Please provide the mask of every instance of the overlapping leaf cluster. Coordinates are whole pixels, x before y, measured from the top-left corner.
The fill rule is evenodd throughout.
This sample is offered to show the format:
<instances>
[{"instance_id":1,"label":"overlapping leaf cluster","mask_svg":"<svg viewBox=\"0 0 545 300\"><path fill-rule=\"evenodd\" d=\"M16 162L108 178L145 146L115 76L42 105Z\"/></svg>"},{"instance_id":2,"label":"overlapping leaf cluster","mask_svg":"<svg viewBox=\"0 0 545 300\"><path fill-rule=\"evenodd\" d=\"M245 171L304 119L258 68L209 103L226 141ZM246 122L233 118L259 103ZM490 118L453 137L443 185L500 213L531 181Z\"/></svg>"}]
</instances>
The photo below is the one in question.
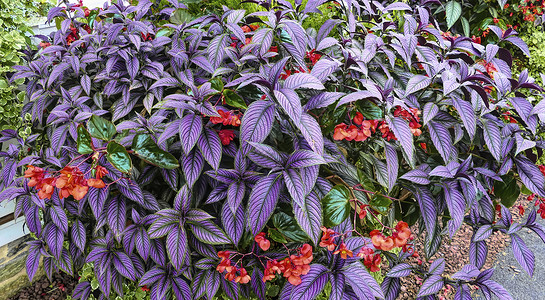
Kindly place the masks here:
<instances>
[{"instance_id":1,"label":"overlapping leaf cluster","mask_svg":"<svg viewBox=\"0 0 545 300\"><path fill-rule=\"evenodd\" d=\"M271 296L262 280L266 262L290 256L286 251L308 243L315 245L311 267L298 286L277 278L281 299L313 299L330 283L332 299L395 299L400 291L400 278L414 271L426 277L418 298L431 299L446 283L455 287L462 298L470 297L468 285L478 285L486 296L508 297L506 290L490 279L493 270L481 271L487 254L486 239L495 230L511 235L516 257L531 275L535 258L516 233L525 226L545 238L545 230L536 222L533 210L525 224L512 223L509 211L503 206L500 220L493 209L500 198L507 207L513 195L502 195L519 181L532 192L545 196L543 175L526 154L544 145L537 137L545 111L540 89L524 72L515 80L510 72L511 58L507 51L495 45L481 46L464 37L443 36L425 4L413 8L398 2L385 6L373 1L339 3L340 18L326 21L318 30L305 30L300 23L324 1L310 1L304 6L279 0L277 8L264 3L265 11L247 15L242 10L226 10L222 16L207 16L179 24L155 25L185 8L176 1L162 10L146 0L133 7L120 2L104 10L88 13L79 8L52 8L48 18L58 20L60 29L49 37L51 44L29 58L29 65L19 67L12 80L25 78L29 102L25 107L38 133L24 140L11 131L4 131L1 142L16 137L20 145L5 151L0 200L17 199L16 214L25 216L28 227L38 238L31 243L27 267L32 278L42 255L46 274L59 270L71 273L92 261L103 298L123 293L123 281L132 280L151 288L151 298L210 299L220 291L231 298ZM382 251L392 267L380 286L358 258L346 255L372 245L364 230L376 225L373 216L382 223L394 225L396 218L420 223L426 237L426 256L435 254L444 232L453 235L464 221L476 230L470 245L470 264L447 280L443 275L444 260L436 260L429 271L403 263L411 251L394 254ZM40 199L21 176L25 165L36 165L56 171L73 162L87 175L96 163L108 169L102 189L91 187L80 202L53 194L50 199ZM391 140L376 135L362 142L332 143L331 132L336 123L345 122L358 110L367 120L378 119L394 134ZM216 269L224 249L242 254L239 262L252 269L250 285L226 280ZM415 140L408 121L394 114L397 108L421 110L422 132ZM342 245L344 258L318 246L322 224L333 229L328 246ZM514 31L490 27L499 38L527 50ZM257 249L253 238L264 230L274 242L267 252ZM81 282L73 295L86 300L92 290L90 282ZM358 221L359 202L373 208L365 221ZM508 110L520 124L506 123L499 117ZM78 40L66 39L76 31Z\"/></svg>"}]
</instances>

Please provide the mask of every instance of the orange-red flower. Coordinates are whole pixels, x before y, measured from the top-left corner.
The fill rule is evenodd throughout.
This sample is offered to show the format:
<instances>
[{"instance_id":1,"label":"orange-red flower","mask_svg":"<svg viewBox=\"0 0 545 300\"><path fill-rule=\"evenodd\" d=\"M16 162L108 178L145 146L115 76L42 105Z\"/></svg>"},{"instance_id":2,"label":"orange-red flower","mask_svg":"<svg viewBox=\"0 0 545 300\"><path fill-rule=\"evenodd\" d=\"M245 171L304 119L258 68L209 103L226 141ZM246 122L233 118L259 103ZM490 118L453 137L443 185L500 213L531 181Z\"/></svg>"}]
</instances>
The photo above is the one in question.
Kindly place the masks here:
<instances>
[{"instance_id":1,"label":"orange-red flower","mask_svg":"<svg viewBox=\"0 0 545 300\"><path fill-rule=\"evenodd\" d=\"M380 250L389 251L393 249L394 247L394 242L392 238L393 237L386 237L378 230L374 230L370 232L371 239L373 244L376 249Z\"/></svg>"},{"instance_id":2,"label":"orange-red flower","mask_svg":"<svg viewBox=\"0 0 545 300\"><path fill-rule=\"evenodd\" d=\"M41 181L39 186L37 186L38 191L38 195L40 199L50 199L54 191L55 183L55 178L53 177L48 177L50 178L46 178Z\"/></svg>"},{"instance_id":3,"label":"orange-red flower","mask_svg":"<svg viewBox=\"0 0 545 300\"><path fill-rule=\"evenodd\" d=\"M351 250L347 248L345 243L343 242L335 252L332 253L335 254L340 254L341 258L346 259L348 258L346 257L353 257L353 254Z\"/></svg>"},{"instance_id":4,"label":"orange-red flower","mask_svg":"<svg viewBox=\"0 0 545 300\"><path fill-rule=\"evenodd\" d=\"M249 282L251 278L250 277L245 269L246 268L240 268L239 271L240 271L240 275L235 278L234 281L237 283L245 284Z\"/></svg>"},{"instance_id":5,"label":"orange-red flower","mask_svg":"<svg viewBox=\"0 0 545 300\"><path fill-rule=\"evenodd\" d=\"M98 179L102 179L103 177L109 173L107 169L99 165L98 164L95 168L95 177Z\"/></svg>"},{"instance_id":6,"label":"orange-red flower","mask_svg":"<svg viewBox=\"0 0 545 300\"><path fill-rule=\"evenodd\" d=\"M218 114L221 116L217 117L210 117L210 121L214 124L222 124L226 126L228 125L235 126L240 126L241 122L239 114L235 114L231 111L226 111L219 109L218 110Z\"/></svg>"},{"instance_id":7,"label":"orange-red flower","mask_svg":"<svg viewBox=\"0 0 545 300\"><path fill-rule=\"evenodd\" d=\"M222 143L222 145L226 146L230 144L230 142L234 139L235 135L233 130L223 129L218 132L218 134Z\"/></svg>"},{"instance_id":8,"label":"orange-red flower","mask_svg":"<svg viewBox=\"0 0 545 300\"><path fill-rule=\"evenodd\" d=\"M30 179L27 185L30 187L39 186L40 182L41 183L45 176L45 170L41 168L33 166L34 165L28 165L26 171L25 169L24 177Z\"/></svg>"},{"instance_id":9,"label":"orange-red flower","mask_svg":"<svg viewBox=\"0 0 545 300\"><path fill-rule=\"evenodd\" d=\"M309 59L311 61L312 65L315 65L319 59L320 59L322 55L317 53L315 49L310 50L312 51L306 53L306 55Z\"/></svg>"},{"instance_id":10,"label":"orange-red flower","mask_svg":"<svg viewBox=\"0 0 545 300\"><path fill-rule=\"evenodd\" d=\"M357 125L361 125L364 120L364 116L359 112L356 112L356 114L353 119L353 122Z\"/></svg>"},{"instance_id":11,"label":"orange-red flower","mask_svg":"<svg viewBox=\"0 0 545 300\"><path fill-rule=\"evenodd\" d=\"M65 198L71 195L73 196L75 200L81 200L86 194L88 190L87 181L78 167L66 166L60 171L61 175L57 178L56 183L56 187L61 190L59 192L60 199Z\"/></svg>"},{"instance_id":12,"label":"orange-red flower","mask_svg":"<svg viewBox=\"0 0 545 300\"><path fill-rule=\"evenodd\" d=\"M323 235L319 244L319 246L323 247L327 247L328 251L333 251L337 245L334 242L334 237L335 233L332 229L328 229L322 226L321 230L323 231Z\"/></svg>"},{"instance_id":13,"label":"orange-red flower","mask_svg":"<svg viewBox=\"0 0 545 300\"><path fill-rule=\"evenodd\" d=\"M257 235L256 236L254 240L256 240L255 241L263 251L267 251L270 247L270 241L266 239L265 234L266 233L262 232Z\"/></svg>"},{"instance_id":14,"label":"orange-red flower","mask_svg":"<svg viewBox=\"0 0 545 300\"><path fill-rule=\"evenodd\" d=\"M364 265L372 272L376 272L380 270L381 257L380 254L374 252L374 250L370 248L366 247L363 247L357 255L359 257L364 259Z\"/></svg>"},{"instance_id":15,"label":"orange-red flower","mask_svg":"<svg viewBox=\"0 0 545 300\"><path fill-rule=\"evenodd\" d=\"M97 179L91 178L87 180L87 183L89 187L99 188L103 188L105 187L105 183L100 179Z\"/></svg>"},{"instance_id":16,"label":"orange-red flower","mask_svg":"<svg viewBox=\"0 0 545 300\"><path fill-rule=\"evenodd\" d=\"M313 252L312 247L308 244L304 244L299 250L299 255L290 255L290 257L283 260L279 262L275 260L268 261L265 270L263 278L263 282L274 279L276 274L282 273L283 277L287 278L289 282L293 285L299 285L301 281L300 275L306 275L310 270L310 264L313 259Z\"/></svg>"}]
</instances>

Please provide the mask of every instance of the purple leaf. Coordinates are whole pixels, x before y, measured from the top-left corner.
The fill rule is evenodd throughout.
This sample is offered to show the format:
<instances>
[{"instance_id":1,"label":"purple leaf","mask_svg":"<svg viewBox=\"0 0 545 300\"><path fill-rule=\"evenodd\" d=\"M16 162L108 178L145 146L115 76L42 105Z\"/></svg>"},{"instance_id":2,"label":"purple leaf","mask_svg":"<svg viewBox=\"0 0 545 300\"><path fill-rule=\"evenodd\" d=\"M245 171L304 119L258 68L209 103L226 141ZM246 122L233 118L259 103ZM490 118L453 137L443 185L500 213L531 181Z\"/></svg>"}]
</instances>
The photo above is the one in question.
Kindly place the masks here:
<instances>
[{"instance_id":1,"label":"purple leaf","mask_svg":"<svg viewBox=\"0 0 545 300\"><path fill-rule=\"evenodd\" d=\"M274 96L285 112L296 124L300 122L301 117L302 113L302 108L300 99L296 92L292 90L286 89L282 89L280 90L274 90Z\"/></svg>"},{"instance_id":2,"label":"purple leaf","mask_svg":"<svg viewBox=\"0 0 545 300\"><path fill-rule=\"evenodd\" d=\"M381 284L381 287L385 294L385 300L393 300L397 299L398 295L399 295L401 286L399 278L386 277Z\"/></svg>"},{"instance_id":3,"label":"purple leaf","mask_svg":"<svg viewBox=\"0 0 545 300\"><path fill-rule=\"evenodd\" d=\"M191 299L192 295L191 290L188 284L182 278L176 277L172 279L172 286L174 293L175 297L178 299Z\"/></svg>"},{"instance_id":4,"label":"purple leaf","mask_svg":"<svg viewBox=\"0 0 545 300\"><path fill-rule=\"evenodd\" d=\"M72 224L71 230L71 234L72 242L83 252L85 252L86 236L86 232L85 225L78 219L76 219Z\"/></svg>"},{"instance_id":5,"label":"purple leaf","mask_svg":"<svg viewBox=\"0 0 545 300\"><path fill-rule=\"evenodd\" d=\"M121 237L122 233L125 228L127 218L126 211L126 205L125 201L123 197L114 197L109 200L108 209L108 224L118 239Z\"/></svg>"},{"instance_id":6,"label":"purple leaf","mask_svg":"<svg viewBox=\"0 0 545 300\"><path fill-rule=\"evenodd\" d=\"M240 129L240 138L242 153L247 154L251 148L248 142L254 142L259 143L263 142L270 132L273 125L275 108L273 103L266 101L256 101L250 104L243 117Z\"/></svg>"},{"instance_id":7,"label":"purple leaf","mask_svg":"<svg viewBox=\"0 0 545 300\"><path fill-rule=\"evenodd\" d=\"M192 149L189 154L183 157L181 163L182 169L185 176L186 184L191 188L199 178L202 172L204 164L204 160L200 152L196 149Z\"/></svg>"},{"instance_id":8,"label":"purple leaf","mask_svg":"<svg viewBox=\"0 0 545 300\"><path fill-rule=\"evenodd\" d=\"M290 195L294 202L298 205L303 206L305 196L307 195L302 192L305 191L305 186L302 178L300 173L296 170L292 169L287 169L289 170L282 171L284 181L288 191Z\"/></svg>"},{"instance_id":9,"label":"purple leaf","mask_svg":"<svg viewBox=\"0 0 545 300\"><path fill-rule=\"evenodd\" d=\"M450 236L452 237L461 225L464 217L465 209L466 205L465 200L460 190L458 183L454 181L450 181L443 184L444 191L444 195L447 205L450 214L452 219L448 223L448 227Z\"/></svg>"},{"instance_id":10,"label":"purple leaf","mask_svg":"<svg viewBox=\"0 0 545 300\"><path fill-rule=\"evenodd\" d=\"M457 156L456 152L457 152L452 143L451 136L447 128L446 128L440 123L431 121L428 124L429 133L433 143L442 157L446 164L452 160Z\"/></svg>"},{"instance_id":11,"label":"purple leaf","mask_svg":"<svg viewBox=\"0 0 545 300\"><path fill-rule=\"evenodd\" d=\"M398 172L399 168L399 163L398 159L397 152L394 147L387 142L384 143L385 149L385 155L387 164L388 184L388 192L390 192L394 186L397 181Z\"/></svg>"},{"instance_id":12,"label":"purple leaf","mask_svg":"<svg viewBox=\"0 0 545 300\"><path fill-rule=\"evenodd\" d=\"M302 150L300 149L291 154L286 164L286 168L302 168L322 164L326 163L322 156L319 155L312 151L306 150Z\"/></svg>"},{"instance_id":13,"label":"purple leaf","mask_svg":"<svg viewBox=\"0 0 545 300\"><path fill-rule=\"evenodd\" d=\"M514 256L519 263L529 275L531 278L533 275L535 264L535 257L532 251L528 248L523 240L516 234L511 234L511 244L513 251Z\"/></svg>"},{"instance_id":14,"label":"purple leaf","mask_svg":"<svg viewBox=\"0 0 545 300\"><path fill-rule=\"evenodd\" d=\"M440 275L432 275L424 281L418 293L417 297L423 297L429 295L435 294L436 293L442 289L444 284L443 279Z\"/></svg>"},{"instance_id":15,"label":"purple leaf","mask_svg":"<svg viewBox=\"0 0 545 300\"><path fill-rule=\"evenodd\" d=\"M360 299L372 299L376 297L380 299L384 299L385 297L384 293L376 281L368 272L364 265L359 261L357 261L344 268L343 273L345 276L346 280Z\"/></svg>"},{"instance_id":16,"label":"purple leaf","mask_svg":"<svg viewBox=\"0 0 545 300\"><path fill-rule=\"evenodd\" d=\"M343 299L345 283L345 276L341 273L330 273L329 276L329 280L331 285L330 300L341 300Z\"/></svg>"},{"instance_id":17,"label":"purple leaf","mask_svg":"<svg viewBox=\"0 0 545 300\"><path fill-rule=\"evenodd\" d=\"M331 74L332 74L339 68L340 64L337 60L331 60L327 58L322 58L314 65L311 71L310 75L322 82L325 82ZM325 40L321 41L316 50L319 51L322 49L330 47L339 43L335 38L326 38ZM330 93L333 94L338 94L342 95L342 93ZM297 74L288 77L288 79L292 77ZM305 73L297 73L300 74L307 74ZM323 85L321 85L321 86L323 90ZM283 85L286 87L286 84Z\"/></svg>"},{"instance_id":18,"label":"purple leaf","mask_svg":"<svg viewBox=\"0 0 545 300\"><path fill-rule=\"evenodd\" d=\"M88 281L84 281L77 284L72 293L72 297L75 299L79 299L83 300L88 299L92 290L91 285Z\"/></svg>"},{"instance_id":19,"label":"purple leaf","mask_svg":"<svg viewBox=\"0 0 545 300\"><path fill-rule=\"evenodd\" d=\"M406 157L411 165L414 164L414 151L413 134L412 134L408 123L403 119L399 117L393 117L387 116L386 120L389 126L392 130L396 137L400 142L404 153L405 153Z\"/></svg>"},{"instance_id":20,"label":"purple leaf","mask_svg":"<svg viewBox=\"0 0 545 300\"><path fill-rule=\"evenodd\" d=\"M211 245L230 244L232 243L222 230L215 224L209 220L204 220L199 222L188 222L189 226L196 238L200 240L201 242L206 243Z\"/></svg>"},{"instance_id":21,"label":"purple leaf","mask_svg":"<svg viewBox=\"0 0 545 300\"><path fill-rule=\"evenodd\" d=\"M527 188L534 193L538 194L540 196L545 196L545 192L544 188L545 184L545 179L542 173L540 172L538 167L527 158L519 155L515 160L520 179Z\"/></svg>"},{"instance_id":22,"label":"purple leaf","mask_svg":"<svg viewBox=\"0 0 545 300\"><path fill-rule=\"evenodd\" d=\"M306 111L321 108L327 107L332 104L336 101L341 97L345 95L344 93L338 92L323 92L311 97L305 105L304 108Z\"/></svg>"},{"instance_id":23,"label":"purple leaf","mask_svg":"<svg viewBox=\"0 0 545 300\"><path fill-rule=\"evenodd\" d=\"M507 37L505 40L510 42L516 46L523 52L528 56L530 56L530 52L527 45L521 38L514 36L509 36L511 37Z\"/></svg>"},{"instance_id":24,"label":"purple leaf","mask_svg":"<svg viewBox=\"0 0 545 300\"><path fill-rule=\"evenodd\" d=\"M282 91L285 89L289 89L293 90L301 88L313 89L317 90L321 90L325 89L325 88L318 78L313 75L306 73L297 73L289 76L284 82Z\"/></svg>"},{"instance_id":25,"label":"purple leaf","mask_svg":"<svg viewBox=\"0 0 545 300\"><path fill-rule=\"evenodd\" d=\"M252 272L251 281L250 280L252 288L252 289L257 296L258 298L263 300L266 299L266 286L262 279L264 275L262 271L258 268L254 268Z\"/></svg>"},{"instance_id":26,"label":"purple leaf","mask_svg":"<svg viewBox=\"0 0 545 300\"><path fill-rule=\"evenodd\" d=\"M428 273L436 275L440 275L444 272L445 268L445 262L444 258L439 258L435 260L434 260L432 264L430 265Z\"/></svg>"},{"instance_id":27,"label":"purple leaf","mask_svg":"<svg viewBox=\"0 0 545 300\"><path fill-rule=\"evenodd\" d=\"M222 153L222 146L221 141L218 135L214 130L209 128L205 128L199 138L197 144L200 150L203 157L210 165L214 170L218 170L221 159Z\"/></svg>"},{"instance_id":28,"label":"purple leaf","mask_svg":"<svg viewBox=\"0 0 545 300\"><path fill-rule=\"evenodd\" d=\"M470 102L465 101L458 97L451 97L452 101L463 123L465 128L469 135L472 140L475 135L476 131L476 116L473 108Z\"/></svg>"},{"instance_id":29,"label":"purple leaf","mask_svg":"<svg viewBox=\"0 0 545 300\"><path fill-rule=\"evenodd\" d=\"M402 263L393 267L386 275L388 277L396 277L394 278L404 277L408 276L411 272L412 271L412 267L408 264L406 263Z\"/></svg>"},{"instance_id":30,"label":"purple leaf","mask_svg":"<svg viewBox=\"0 0 545 300\"><path fill-rule=\"evenodd\" d=\"M469 246L469 262L473 265L480 269L481 268L482 268L486 260L486 257L488 253L488 249L485 241L479 241L477 242L471 242Z\"/></svg>"},{"instance_id":31,"label":"purple leaf","mask_svg":"<svg viewBox=\"0 0 545 300\"><path fill-rule=\"evenodd\" d=\"M52 205L50 210L49 208L49 211L50 215L53 222L62 232L64 234L68 233L68 220L67 216L65 212L60 206L56 205Z\"/></svg>"},{"instance_id":32,"label":"purple leaf","mask_svg":"<svg viewBox=\"0 0 545 300\"><path fill-rule=\"evenodd\" d=\"M407 84L405 92L405 96L407 96L423 89L428 87L432 82L432 81L429 77L422 75L414 75L414 76L410 78Z\"/></svg>"},{"instance_id":33,"label":"purple leaf","mask_svg":"<svg viewBox=\"0 0 545 300\"><path fill-rule=\"evenodd\" d=\"M314 150L318 155L323 155L324 141L320 126L314 117L304 112L301 117L300 122L296 124L301 132L301 133L313 151Z\"/></svg>"},{"instance_id":34,"label":"purple leaf","mask_svg":"<svg viewBox=\"0 0 545 300\"><path fill-rule=\"evenodd\" d=\"M251 231L254 236L258 234L266 224L275 208L283 185L282 176L276 173L273 173L263 178L256 183L249 198L248 209L248 218Z\"/></svg>"},{"instance_id":35,"label":"purple leaf","mask_svg":"<svg viewBox=\"0 0 545 300\"><path fill-rule=\"evenodd\" d=\"M115 252L112 259L114 265L117 271L123 276L131 280L136 280L136 275L135 277L136 272L133 263L131 259L128 255L123 252L119 251L120 252Z\"/></svg>"},{"instance_id":36,"label":"purple leaf","mask_svg":"<svg viewBox=\"0 0 545 300\"><path fill-rule=\"evenodd\" d=\"M254 151L249 153L248 157L256 164L265 168L275 169L276 168L282 168L285 163L285 158L278 152L270 146L264 144L260 144L251 142L250 144L254 149Z\"/></svg>"},{"instance_id":37,"label":"purple leaf","mask_svg":"<svg viewBox=\"0 0 545 300\"><path fill-rule=\"evenodd\" d=\"M328 280L328 276L329 270L324 266L320 264L311 264L310 267L310 271L305 275L301 276L302 282L298 285L293 287L291 294L291 300L309 300L314 299L321 293L325 286Z\"/></svg>"},{"instance_id":38,"label":"purple leaf","mask_svg":"<svg viewBox=\"0 0 545 300\"><path fill-rule=\"evenodd\" d=\"M321 235L322 219L322 209L320 199L313 191L305 199L301 205L294 203L293 210L295 218L300 226L311 239L316 246Z\"/></svg>"},{"instance_id":39,"label":"purple leaf","mask_svg":"<svg viewBox=\"0 0 545 300\"><path fill-rule=\"evenodd\" d=\"M476 241L481 241L485 240L492 234L493 230L491 225L487 224L480 227L479 228L475 233L473 237L473 241L478 242Z\"/></svg>"},{"instance_id":40,"label":"purple leaf","mask_svg":"<svg viewBox=\"0 0 545 300\"><path fill-rule=\"evenodd\" d=\"M505 300L511 300L513 299L511 295L505 289L505 288L496 282L491 280L483 280L485 281L481 281L481 284L485 286L500 299Z\"/></svg>"},{"instance_id":41,"label":"purple leaf","mask_svg":"<svg viewBox=\"0 0 545 300\"><path fill-rule=\"evenodd\" d=\"M187 236L184 228L179 226L175 226L168 234L166 240L166 250L170 261L173 266L176 270L181 270L185 259L189 251L188 250Z\"/></svg>"},{"instance_id":42,"label":"purple leaf","mask_svg":"<svg viewBox=\"0 0 545 300\"><path fill-rule=\"evenodd\" d=\"M232 212L228 204L229 203L224 203L221 214L223 228L226 233L236 246L238 244L244 231L245 227L245 218L244 209L243 205L238 206L236 213Z\"/></svg>"},{"instance_id":43,"label":"purple leaf","mask_svg":"<svg viewBox=\"0 0 545 300\"><path fill-rule=\"evenodd\" d=\"M483 120L483 134L485 142L490 152L497 161L500 161L501 157L501 145L502 141L501 136L500 129L497 124L493 121L489 120Z\"/></svg>"},{"instance_id":44,"label":"purple leaf","mask_svg":"<svg viewBox=\"0 0 545 300\"><path fill-rule=\"evenodd\" d=\"M242 182L234 182L229 185L229 187L227 193L227 202L233 214L235 214L241 204L243 199L245 195L246 188L244 183Z\"/></svg>"},{"instance_id":45,"label":"purple leaf","mask_svg":"<svg viewBox=\"0 0 545 300\"><path fill-rule=\"evenodd\" d=\"M28 253L26 260L26 269L28 277L31 282L39 267L40 260L41 254L41 250L42 246L37 246L39 247L30 247Z\"/></svg>"},{"instance_id":46,"label":"purple leaf","mask_svg":"<svg viewBox=\"0 0 545 300\"><path fill-rule=\"evenodd\" d=\"M200 140L201 132L203 132L203 126L201 117L195 114L188 114L181 120L179 128L180 139L182 147L185 153L189 153L194 147L198 140Z\"/></svg>"}]
</instances>

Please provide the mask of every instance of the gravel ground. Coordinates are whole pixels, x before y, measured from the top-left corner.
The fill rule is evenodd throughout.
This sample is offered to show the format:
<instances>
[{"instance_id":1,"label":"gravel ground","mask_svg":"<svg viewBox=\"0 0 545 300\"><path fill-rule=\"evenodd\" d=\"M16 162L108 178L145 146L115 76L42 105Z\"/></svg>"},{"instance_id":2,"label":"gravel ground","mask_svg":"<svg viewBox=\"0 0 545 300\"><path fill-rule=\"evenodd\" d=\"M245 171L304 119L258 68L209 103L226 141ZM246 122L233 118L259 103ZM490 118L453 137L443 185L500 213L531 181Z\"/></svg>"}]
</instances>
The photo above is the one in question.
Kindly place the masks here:
<instances>
[{"instance_id":1,"label":"gravel ground","mask_svg":"<svg viewBox=\"0 0 545 300\"><path fill-rule=\"evenodd\" d=\"M452 275L461 269L464 265L469 263L469 241L471 240L472 232L471 227L467 225L463 225L454 236L451 240L448 236L443 238L442 244L437 253L426 262L423 256L424 252L424 242L423 238L414 239L415 249L421 255L422 265L427 269L433 260L441 257L445 258L446 263L445 274ZM482 270L495 267L497 259L506 255L505 250L509 240L509 236L496 232L487 239L488 251L487 260ZM411 275L402 279L401 293L398 299L408 300L415 299L421 285L422 279L412 273ZM531 204L525 197L520 197L511 209L514 221L517 222L522 218L517 207L519 204L528 209ZM454 299L455 290L443 288L440 299ZM411 258L408 263L413 264L418 263L418 258ZM413 226L413 235L419 237L417 230L417 226ZM520 271L520 267L516 261L510 264ZM545 256L545 247L542 242L541 248L542 256ZM513 270L506 270L506 276L515 274ZM521 298L515 296L515 299L531 299L525 297ZM511 286L505 286L510 292ZM545 299L543 296L533 299ZM498 280L503 285L506 282ZM517 285L513 281L511 285ZM538 256L535 260L538 261Z\"/></svg>"},{"instance_id":2,"label":"gravel ground","mask_svg":"<svg viewBox=\"0 0 545 300\"><path fill-rule=\"evenodd\" d=\"M66 299L67 295L71 295L73 289L77 283L77 280L71 276L65 273L53 274L53 282L50 282L48 278L45 276L36 281L30 286L22 289L14 296L7 300L51 300Z\"/></svg>"}]
</instances>

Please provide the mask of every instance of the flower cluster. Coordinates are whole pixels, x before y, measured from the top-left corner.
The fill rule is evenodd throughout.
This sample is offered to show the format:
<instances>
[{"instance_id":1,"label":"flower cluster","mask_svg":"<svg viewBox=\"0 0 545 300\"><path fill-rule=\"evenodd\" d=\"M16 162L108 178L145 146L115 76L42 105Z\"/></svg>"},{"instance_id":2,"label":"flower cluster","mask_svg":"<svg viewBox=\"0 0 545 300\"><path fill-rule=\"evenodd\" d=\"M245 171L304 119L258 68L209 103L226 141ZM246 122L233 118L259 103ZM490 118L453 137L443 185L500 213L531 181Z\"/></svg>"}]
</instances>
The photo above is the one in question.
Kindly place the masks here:
<instances>
[{"instance_id":1,"label":"flower cluster","mask_svg":"<svg viewBox=\"0 0 545 300\"><path fill-rule=\"evenodd\" d=\"M372 272L376 272L380 270L381 257L379 253L375 253L375 251L371 248L363 246L357 256L363 259L364 260L363 262L366 267Z\"/></svg>"},{"instance_id":2,"label":"flower cluster","mask_svg":"<svg viewBox=\"0 0 545 300\"><path fill-rule=\"evenodd\" d=\"M30 187L35 187L38 192L39 199L50 199L56 187L59 191L59 197L62 199L71 196L73 196L75 200L81 200L87 193L89 187L104 188L105 184L102 179L102 177L109 173L104 167L96 165L95 170L95 178L86 179L85 176L78 167L68 166L59 171L60 175L56 176L53 176L43 169L32 165L28 165L25 171L24 177L29 179L27 185Z\"/></svg>"},{"instance_id":3,"label":"flower cluster","mask_svg":"<svg viewBox=\"0 0 545 300\"><path fill-rule=\"evenodd\" d=\"M279 261L275 259L267 261L267 264L264 273L263 282L273 280L276 276L276 274L283 274L283 277L287 278L292 285L299 285L302 281L300 277L302 275L306 275L310 270L310 264L313 259L313 248L308 244L304 244L298 251L299 255L291 255L283 260Z\"/></svg>"},{"instance_id":4,"label":"flower cluster","mask_svg":"<svg viewBox=\"0 0 545 300\"><path fill-rule=\"evenodd\" d=\"M376 249L385 251L389 251L397 247L403 247L405 251L406 244L411 238L411 232L406 222L399 221L397 225L395 226L395 230L391 236L385 237L382 232L378 230L374 230L370 232L371 240L373 245Z\"/></svg>"},{"instance_id":5,"label":"flower cluster","mask_svg":"<svg viewBox=\"0 0 545 300\"><path fill-rule=\"evenodd\" d=\"M347 248L345 243L343 241L335 252L332 253L335 255L340 254L340 255L342 259L346 259L349 257L353 257L353 254L351 250Z\"/></svg>"},{"instance_id":6,"label":"flower cluster","mask_svg":"<svg viewBox=\"0 0 545 300\"><path fill-rule=\"evenodd\" d=\"M337 246L334 242L336 232L331 229L327 229L326 227L322 227L321 230L323 231L323 235L319 244L320 247L326 247L328 251L333 251L336 247Z\"/></svg>"},{"instance_id":7,"label":"flower cluster","mask_svg":"<svg viewBox=\"0 0 545 300\"><path fill-rule=\"evenodd\" d=\"M229 281L233 281L237 283L244 284L248 283L251 279L244 267L237 268L236 265L231 265L230 254L232 254L228 251L219 251L217 254L221 260L219 265L217 266L216 270L221 273L228 271L225 275L225 279Z\"/></svg>"},{"instance_id":8,"label":"flower cluster","mask_svg":"<svg viewBox=\"0 0 545 300\"><path fill-rule=\"evenodd\" d=\"M364 141L372 135L370 134L375 133L378 122L375 120L364 120L363 115L359 112L357 112L353 119L353 124L349 125L342 123L335 126L333 138L336 140L341 140L345 139L348 141L356 140L354 141Z\"/></svg>"},{"instance_id":9,"label":"flower cluster","mask_svg":"<svg viewBox=\"0 0 545 300\"><path fill-rule=\"evenodd\" d=\"M210 121L214 124L222 124L225 126L232 126L236 127L240 126L241 122L242 114L240 113L236 113L232 111L228 111L220 109L218 109L219 117L210 117ZM218 134L222 143L222 145L226 146L230 144L230 142L234 139L235 135L234 130L226 129L218 130Z\"/></svg>"},{"instance_id":10,"label":"flower cluster","mask_svg":"<svg viewBox=\"0 0 545 300\"><path fill-rule=\"evenodd\" d=\"M266 240L265 234L266 233L262 232L255 237L255 241L263 251L267 251L270 247L270 242L267 238Z\"/></svg>"},{"instance_id":11,"label":"flower cluster","mask_svg":"<svg viewBox=\"0 0 545 300\"><path fill-rule=\"evenodd\" d=\"M317 62L322 56L322 55L315 51L317 50L313 49L312 50L306 53L306 57L310 60L312 65L314 66Z\"/></svg>"}]
</instances>

